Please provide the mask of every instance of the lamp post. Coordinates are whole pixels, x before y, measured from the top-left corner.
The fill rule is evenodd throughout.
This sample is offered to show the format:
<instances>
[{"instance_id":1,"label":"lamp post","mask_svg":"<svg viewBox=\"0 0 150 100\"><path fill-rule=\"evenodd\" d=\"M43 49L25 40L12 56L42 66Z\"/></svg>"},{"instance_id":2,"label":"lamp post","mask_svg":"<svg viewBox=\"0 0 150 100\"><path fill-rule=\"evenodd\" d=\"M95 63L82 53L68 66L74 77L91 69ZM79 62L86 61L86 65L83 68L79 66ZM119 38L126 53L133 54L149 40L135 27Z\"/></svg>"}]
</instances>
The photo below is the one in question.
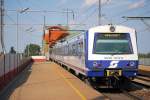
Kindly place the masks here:
<instances>
[{"instance_id":1,"label":"lamp post","mask_svg":"<svg viewBox=\"0 0 150 100\"><path fill-rule=\"evenodd\" d=\"M16 39L17 43L17 51L16 49L17 56L17 67L19 65L18 56L19 51L18 46L19 48L18 44L19 40L19 14L21 14L27 11L29 8L24 8L26 9L18 10L17 11L17 41Z\"/></svg>"},{"instance_id":2,"label":"lamp post","mask_svg":"<svg viewBox=\"0 0 150 100\"><path fill-rule=\"evenodd\" d=\"M18 49L19 45L18 46L19 39L19 14L21 14L27 11L28 10L30 9L28 8L24 8L26 9L18 10L17 11L17 53L19 53L19 47Z\"/></svg>"}]
</instances>

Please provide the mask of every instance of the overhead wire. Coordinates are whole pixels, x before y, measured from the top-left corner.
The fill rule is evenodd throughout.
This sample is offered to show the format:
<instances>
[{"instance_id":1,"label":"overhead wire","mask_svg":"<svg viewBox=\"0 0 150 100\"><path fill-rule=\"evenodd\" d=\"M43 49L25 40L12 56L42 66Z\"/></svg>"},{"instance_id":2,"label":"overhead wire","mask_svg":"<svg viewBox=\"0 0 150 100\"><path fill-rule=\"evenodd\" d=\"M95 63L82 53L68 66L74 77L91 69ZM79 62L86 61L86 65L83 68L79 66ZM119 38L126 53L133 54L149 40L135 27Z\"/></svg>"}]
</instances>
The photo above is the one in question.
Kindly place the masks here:
<instances>
[{"instance_id":1,"label":"overhead wire","mask_svg":"<svg viewBox=\"0 0 150 100\"><path fill-rule=\"evenodd\" d=\"M10 20L15 24L17 24L13 18L12 18L7 14L4 15L8 18L10 19L8 20ZM7 25L6 23L5 25Z\"/></svg>"},{"instance_id":2,"label":"overhead wire","mask_svg":"<svg viewBox=\"0 0 150 100\"><path fill-rule=\"evenodd\" d=\"M137 10L137 9L128 9L124 11L122 11L112 16L111 17L111 18L115 18L123 14ZM143 6L145 7L139 8L139 9L143 9L148 6L150 5L147 3L145 3L147 4ZM115 24L121 24L127 22L128 20L125 21L117 23ZM111 22L112 24L112 19ZM115 5L114 7L116 7ZM106 18L108 19L110 18ZM148 0L148 2L149 2L149 1ZM118 4L118 6L119 6L119 5ZM109 21L110 21L111 20L109 20Z\"/></svg>"},{"instance_id":3,"label":"overhead wire","mask_svg":"<svg viewBox=\"0 0 150 100\"><path fill-rule=\"evenodd\" d=\"M141 20L148 28L150 31L150 24L148 24L144 19L142 20Z\"/></svg>"},{"instance_id":4,"label":"overhead wire","mask_svg":"<svg viewBox=\"0 0 150 100\"><path fill-rule=\"evenodd\" d=\"M38 8L41 6L37 5L36 5L32 2L28 0L27 2L29 2L29 4L33 5L31 6L36 6ZM28 16L32 21L37 22L38 22L36 19L30 16ZM17 0L18 2L22 7L23 9L22 2L19 1L21 0ZM43 25L38 25L40 26L41 26ZM35 26L35 24L33 25ZM30 9L30 8L29 7L29 9ZM28 23L28 25L29 25L29 24ZM39 24L36 24L37 25ZM32 27L33 27L33 26L32 25Z\"/></svg>"},{"instance_id":5,"label":"overhead wire","mask_svg":"<svg viewBox=\"0 0 150 100\"><path fill-rule=\"evenodd\" d=\"M120 15L130 12L131 14L131 12L136 10L139 9L143 9L148 6L150 5L148 4L147 2L145 6L144 4L144 7L137 8L135 9L136 8L130 9L128 9L124 11L122 11L118 13L111 17L118 17L118 15ZM148 1L149 3L150 0Z\"/></svg>"},{"instance_id":6,"label":"overhead wire","mask_svg":"<svg viewBox=\"0 0 150 100\"><path fill-rule=\"evenodd\" d=\"M131 11L134 11L136 9L128 9L128 10L120 12L119 14L120 16L123 12L124 13ZM128 20L125 20L125 21L117 23L118 24L122 24L126 22L128 22ZM108 22L109 22L113 23L109 20L110 19L106 17L106 16L102 16L108 20ZM117 17L119 15L117 14L112 17ZM86 21L88 20L85 20L89 18L87 18L83 19ZM85 22L83 21L79 23ZM89 17L91 16L86 16ZM148 5L147 4L147 6L148 6ZM144 7L145 7L145 6L144 5Z\"/></svg>"},{"instance_id":7,"label":"overhead wire","mask_svg":"<svg viewBox=\"0 0 150 100\"><path fill-rule=\"evenodd\" d=\"M7 14L4 15L10 19L10 22L11 20L13 24L11 25L20 25L18 24L17 24L13 18ZM42 37L40 35L30 34L33 32L28 32L31 33L26 35L33 35L31 36L35 37L39 39L39 37ZM23 27L19 27L24 30L26 29ZM6 23L5 25L7 25ZM25 30L24 32L26 32ZM35 30L34 29L34 31L35 31Z\"/></svg>"},{"instance_id":8,"label":"overhead wire","mask_svg":"<svg viewBox=\"0 0 150 100\"><path fill-rule=\"evenodd\" d=\"M140 32L150 31L150 29L148 28L146 28L142 30L137 31Z\"/></svg>"},{"instance_id":9,"label":"overhead wire","mask_svg":"<svg viewBox=\"0 0 150 100\"><path fill-rule=\"evenodd\" d=\"M86 16L84 20L83 20L78 24L83 24L87 21L90 20L88 19L94 15L94 12L95 14L97 9L98 8L94 9L91 13ZM76 28L80 27L78 26L74 27Z\"/></svg>"},{"instance_id":10,"label":"overhead wire","mask_svg":"<svg viewBox=\"0 0 150 100\"><path fill-rule=\"evenodd\" d=\"M94 16L92 14L97 12L98 8L97 7L95 8L94 12L93 12L89 15L85 16L87 17L83 19L85 20L80 21L80 23L83 23L87 21L91 16L91 15ZM95 7L94 5L90 7L86 10L89 10L94 7ZM111 2L108 0L107 0L107 2ZM107 18L105 19L109 21ZM103 17L105 16L100 16Z\"/></svg>"}]
</instances>

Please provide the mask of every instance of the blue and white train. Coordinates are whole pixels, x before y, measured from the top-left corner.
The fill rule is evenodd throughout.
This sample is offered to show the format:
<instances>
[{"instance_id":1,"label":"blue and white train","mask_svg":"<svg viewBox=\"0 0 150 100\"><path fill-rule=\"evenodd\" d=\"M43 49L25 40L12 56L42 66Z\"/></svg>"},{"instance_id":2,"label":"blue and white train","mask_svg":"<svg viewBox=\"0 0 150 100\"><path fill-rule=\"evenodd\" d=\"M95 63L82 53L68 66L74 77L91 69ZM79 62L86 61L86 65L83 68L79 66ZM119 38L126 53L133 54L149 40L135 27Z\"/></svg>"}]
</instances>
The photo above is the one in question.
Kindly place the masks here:
<instances>
[{"instance_id":1,"label":"blue and white train","mask_svg":"<svg viewBox=\"0 0 150 100\"><path fill-rule=\"evenodd\" d=\"M114 25L105 25L103 26L99 26L90 28L90 29L86 31L88 32L82 33L69 39L67 39L63 42L58 42L51 50L50 55L50 59L52 59L64 65L69 69L73 70L77 75L82 75L89 78L96 78L100 79L109 78L116 76L120 79L123 78L131 79L135 77L137 75L138 67L138 55L137 48L136 33L135 29L124 26Z\"/></svg>"}]
</instances>

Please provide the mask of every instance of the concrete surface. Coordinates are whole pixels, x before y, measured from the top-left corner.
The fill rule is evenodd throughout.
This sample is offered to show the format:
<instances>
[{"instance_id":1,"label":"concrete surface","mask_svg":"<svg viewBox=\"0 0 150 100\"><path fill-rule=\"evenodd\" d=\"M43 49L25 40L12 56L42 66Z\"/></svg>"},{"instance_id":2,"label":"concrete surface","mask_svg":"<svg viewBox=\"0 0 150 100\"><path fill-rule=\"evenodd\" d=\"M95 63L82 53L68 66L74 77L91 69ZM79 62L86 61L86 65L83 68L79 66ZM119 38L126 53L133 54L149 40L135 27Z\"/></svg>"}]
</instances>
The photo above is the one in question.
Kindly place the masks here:
<instances>
[{"instance_id":1,"label":"concrete surface","mask_svg":"<svg viewBox=\"0 0 150 100\"><path fill-rule=\"evenodd\" d=\"M101 100L105 99L104 96L87 85L73 75L68 72L58 65L54 63L50 62L48 63L34 63L31 68L26 69L12 85L6 90L0 98L0 100Z\"/></svg>"}]
</instances>

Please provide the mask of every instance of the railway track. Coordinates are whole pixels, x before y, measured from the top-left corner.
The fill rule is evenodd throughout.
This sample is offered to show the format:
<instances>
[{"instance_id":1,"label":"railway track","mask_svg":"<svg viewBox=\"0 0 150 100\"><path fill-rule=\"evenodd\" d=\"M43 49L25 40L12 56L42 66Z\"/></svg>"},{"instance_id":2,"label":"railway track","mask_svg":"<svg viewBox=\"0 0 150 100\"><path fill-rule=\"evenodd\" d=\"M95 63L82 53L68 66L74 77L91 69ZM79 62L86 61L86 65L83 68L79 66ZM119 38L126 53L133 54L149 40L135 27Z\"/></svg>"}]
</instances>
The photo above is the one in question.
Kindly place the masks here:
<instances>
[{"instance_id":1,"label":"railway track","mask_svg":"<svg viewBox=\"0 0 150 100\"><path fill-rule=\"evenodd\" d=\"M138 84L144 87L149 88L150 88L150 77L141 75L138 75L132 82L136 84Z\"/></svg>"},{"instance_id":2,"label":"railway track","mask_svg":"<svg viewBox=\"0 0 150 100\"><path fill-rule=\"evenodd\" d=\"M150 96L150 89L140 84L132 83L132 80L126 87L117 89L112 88L112 89L107 88L105 89L101 88L103 89L100 88L96 90L100 92L102 93L111 100L120 100L118 99L123 100L149 100Z\"/></svg>"},{"instance_id":3,"label":"railway track","mask_svg":"<svg viewBox=\"0 0 150 100\"><path fill-rule=\"evenodd\" d=\"M107 88L96 88L92 86L89 87L93 87L91 88L95 89L99 92L103 94L107 98L111 100L149 100L150 96L150 94L149 96L150 92L147 88L146 90L147 86L146 88L145 85L137 84L139 83L133 82L131 81L127 87L128 87L127 89L123 89ZM76 76L85 83L89 85L91 85L85 81L83 77L80 77ZM138 77L139 79L143 78L143 80L148 80L149 82L149 79L148 78ZM142 97L144 95L139 95L141 94L148 94L148 96ZM75 75L74 73L70 71L71 73ZM66 70L68 70L67 68Z\"/></svg>"},{"instance_id":4,"label":"railway track","mask_svg":"<svg viewBox=\"0 0 150 100\"><path fill-rule=\"evenodd\" d=\"M106 96L108 99L113 100L149 100L150 96L150 88L149 90L148 86L142 85L144 84L137 83L130 81L126 83L128 84L124 86L116 89L114 88L95 88L94 86L94 90L95 89L99 92ZM142 79L147 80L149 79L144 77L144 78Z\"/></svg>"},{"instance_id":5,"label":"railway track","mask_svg":"<svg viewBox=\"0 0 150 100\"><path fill-rule=\"evenodd\" d=\"M131 82L133 81L129 82L129 84L124 87L116 88L110 87L106 88L108 87L105 88L101 87L103 88L99 87L94 87L92 86L88 83L84 82L89 85L90 85L90 87L92 87L92 88L97 90L97 91L101 93L107 98L111 100L150 100L146 98L148 97L149 98L148 96L142 97L144 96L138 94L142 94L146 93L144 94L150 93L150 91L145 89L146 88L138 84L133 83ZM147 91L143 91L143 89L145 90Z\"/></svg>"},{"instance_id":6,"label":"railway track","mask_svg":"<svg viewBox=\"0 0 150 100\"><path fill-rule=\"evenodd\" d=\"M141 75L139 75L135 78L139 79L149 82L150 82L150 77Z\"/></svg>"},{"instance_id":7,"label":"railway track","mask_svg":"<svg viewBox=\"0 0 150 100\"><path fill-rule=\"evenodd\" d=\"M129 85L127 90L124 86L124 88L96 88L96 90L104 95L111 100L143 100L143 98L142 98L138 95L135 93L134 92L139 89L139 87L135 87L134 84L130 85Z\"/></svg>"},{"instance_id":8,"label":"railway track","mask_svg":"<svg viewBox=\"0 0 150 100\"><path fill-rule=\"evenodd\" d=\"M142 98L136 95L125 90L121 90L123 94L131 98L131 99L138 100L144 100Z\"/></svg>"}]
</instances>

